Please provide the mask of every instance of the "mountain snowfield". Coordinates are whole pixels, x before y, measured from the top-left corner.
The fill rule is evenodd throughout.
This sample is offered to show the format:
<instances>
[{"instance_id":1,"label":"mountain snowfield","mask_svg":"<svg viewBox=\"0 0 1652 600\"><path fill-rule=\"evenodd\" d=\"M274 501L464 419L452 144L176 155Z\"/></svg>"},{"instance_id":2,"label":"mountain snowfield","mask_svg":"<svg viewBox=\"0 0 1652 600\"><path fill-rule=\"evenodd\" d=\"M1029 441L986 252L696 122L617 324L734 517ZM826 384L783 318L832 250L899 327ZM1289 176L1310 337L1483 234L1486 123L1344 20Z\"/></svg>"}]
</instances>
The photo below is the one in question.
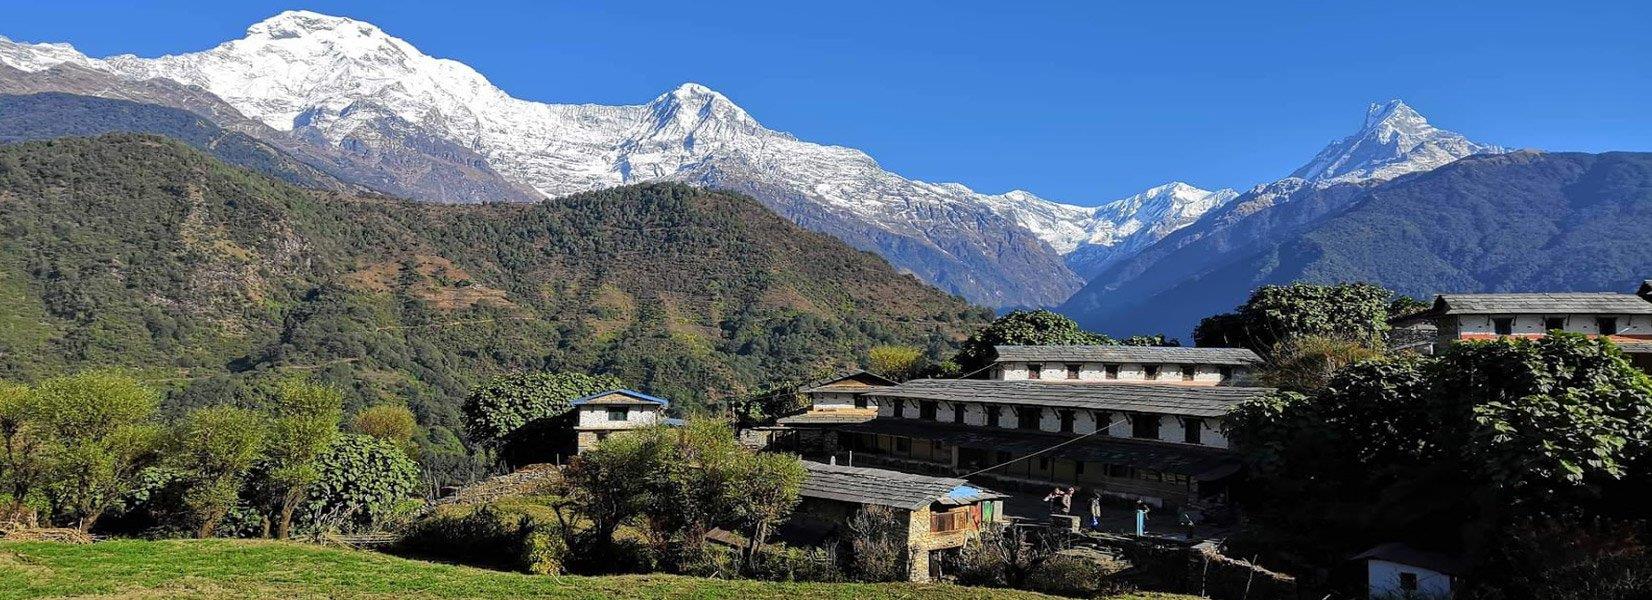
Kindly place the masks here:
<instances>
[{"instance_id":1,"label":"mountain snowfield","mask_svg":"<svg viewBox=\"0 0 1652 600\"><path fill-rule=\"evenodd\" d=\"M881 254L901 269L973 301L993 306L1049 306L1063 301L1095 272L1148 246L1239 196L1234 190L1209 191L1174 182L1095 208L1050 201L1021 190L990 196L956 183L930 183L908 179L882 169L870 155L852 148L811 143L765 127L722 94L690 82L641 105L550 104L514 98L462 62L431 57L369 23L305 11L288 11L249 27L244 37L204 51L152 58L124 55L95 60L64 44L24 44L0 38L0 63L31 73L68 63L135 81L159 78L203 88L252 119L301 139L344 148L377 140L401 144L409 127L478 156L498 175L550 197L643 181L672 180L744 190L788 218ZM1389 177L1435 167L1468 154L1498 150L1434 128L1404 104L1397 101L1374 106L1361 133L1331 145L1297 175L1307 180L1327 182Z\"/></svg>"}]
</instances>

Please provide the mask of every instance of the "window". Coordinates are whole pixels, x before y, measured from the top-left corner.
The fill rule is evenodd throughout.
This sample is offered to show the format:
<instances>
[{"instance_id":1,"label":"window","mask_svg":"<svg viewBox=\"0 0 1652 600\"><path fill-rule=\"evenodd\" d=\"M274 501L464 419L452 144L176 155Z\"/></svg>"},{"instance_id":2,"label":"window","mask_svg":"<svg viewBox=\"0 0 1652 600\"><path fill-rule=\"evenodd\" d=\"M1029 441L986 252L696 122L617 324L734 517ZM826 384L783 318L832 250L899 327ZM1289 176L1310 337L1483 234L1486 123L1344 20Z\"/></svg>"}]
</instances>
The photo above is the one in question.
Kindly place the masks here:
<instances>
[{"instance_id":1,"label":"window","mask_svg":"<svg viewBox=\"0 0 1652 600\"><path fill-rule=\"evenodd\" d=\"M1060 431L1064 433L1072 433L1074 430L1075 415L1073 410L1063 410L1059 412L1060 424Z\"/></svg>"},{"instance_id":2,"label":"window","mask_svg":"<svg viewBox=\"0 0 1652 600\"><path fill-rule=\"evenodd\" d=\"M1084 474L1085 470L1085 461L1075 461L1075 475L1080 475Z\"/></svg>"},{"instance_id":3,"label":"window","mask_svg":"<svg viewBox=\"0 0 1652 600\"><path fill-rule=\"evenodd\" d=\"M1138 414L1131 417L1132 425L1132 437L1139 438L1157 439L1159 436L1159 424L1160 419L1158 415L1152 415Z\"/></svg>"},{"instance_id":4,"label":"window","mask_svg":"<svg viewBox=\"0 0 1652 600\"><path fill-rule=\"evenodd\" d=\"M1121 465L1115 465L1109 464L1106 469L1107 476L1114 478L1134 478L1134 468Z\"/></svg>"},{"instance_id":5,"label":"window","mask_svg":"<svg viewBox=\"0 0 1652 600\"><path fill-rule=\"evenodd\" d=\"M1000 424L1000 407L996 406L986 406L987 418L987 425L994 427L998 427Z\"/></svg>"},{"instance_id":6,"label":"window","mask_svg":"<svg viewBox=\"0 0 1652 600\"><path fill-rule=\"evenodd\" d=\"M1066 378L1070 380L1076 380L1080 378L1081 365L1077 364L1066 364Z\"/></svg>"},{"instance_id":7,"label":"window","mask_svg":"<svg viewBox=\"0 0 1652 600\"><path fill-rule=\"evenodd\" d=\"M929 420L933 421L937 419L937 403L933 401L920 401L919 405L920 413L920 419Z\"/></svg>"},{"instance_id":8,"label":"window","mask_svg":"<svg viewBox=\"0 0 1652 600\"><path fill-rule=\"evenodd\" d=\"M1511 335L1513 331L1514 318L1509 317L1492 318L1493 323L1494 333L1501 336Z\"/></svg>"},{"instance_id":9,"label":"window","mask_svg":"<svg viewBox=\"0 0 1652 600\"><path fill-rule=\"evenodd\" d=\"M614 421L623 422L628 420L629 412L628 407L611 407L607 409L607 421Z\"/></svg>"},{"instance_id":10,"label":"window","mask_svg":"<svg viewBox=\"0 0 1652 600\"><path fill-rule=\"evenodd\" d=\"M1028 379L1036 380L1041 379L1042 369L1042 365L1034 364L1028 364Z\"/></svg>"},{"instance_id":11,"label":"window","mask_svg":"<svg viewBox=\"0 0 1652 600\"><path fill-rule=\"evenodd\" d=\"M1017 409L1017 428L1024 429L1038 429L1040 420L1040 409L1035 407L1022 407Z\"/></svg>"},{"instance_id":12,"label":"window","mask_svg":"<svg viewBox=\"0 0 1652 600\"><path fill-rule=\"evenodd\" d=\"M1227 381L1231 380L1234 374L1234 369L1230 366L1219 367L1219 376L1222 381Z\"/></svg>"},{"instance_id":13,"label":"window","mask_svg":"<svg viewBox=\"0 0 1652 600\"><path fill-rule=\"evenodd\" d=\"M1601 317L1596 319L1598 330L1600 335L1616 335L1619 331L1616 318L1612 317Z\"/></svg>"},{"instance_id":14,"label":"window","mask_svg":"<svg viewBox=\"0 0 1652 600\"><path fill-rule=\"evenodd\" d=\"M910 453L911 449L911 438L897 437L894 440L894 447L897 452L906 453Z\"/></svg>"},{"instance_id":15,"label":"window","mask_svg":"<svg viewBox=\"0 0 1652 600\"><path fill-rule=\"evenodd\" d=\"M1194 381L1196 373L1196 367L1192 366L1182 366L1181 369L1182 381Z\"/></svg>"},{"instance_id":16,"label":"window","mask_svg":"<svg viewBox=\"0 0 1652 600\"><path fill-rule=\"evenodd\" d=\"M964 424L967 409L966 405L959 403L953 403L953 422L959 424Z\"/></svg>"},{"instance_id":17,"label":"window","mask_svg":"<svg viewBox=\"0 0 1652 600\"><path fill-rule=\"evenodd\" d=\"M1547 317L1544 321L1545 331L1564 330L1566 323L1566 319L1563 317Z\"/></svg>"},{"instance_id":18,"label":"window","mask_svg":"<svg viewBox=\"0 0 1652 600\"><path fill-rule=\"evenodd\" d=\"M967 529L972 525L971 514L966 510L955 510L951 511L931 514L931 531L937 533L957 531Z\"/></svg>"},{"instance_id":19,"label":"window","mask_svg":"<svg viewBox=\"0 0 1652 600\"><path fill-rule=\"evenodd\" d=\"M1111 380L1116 380L1119 376L1119 365L1105 365L1105 378Z\"/></svg>"},{"instance_id":20,"label":"window","mask_svg":"<svg viewBox=\"0 0 1652 600\"><path fill-rule=\"evenodd\" d=\"M867 397L856 395L854 403L855 408L860 409L864 409L869 407Z\"/></svg>"},{"instance_id":21,"label":"window","mask_svg":"<svg viewBox=\"0 0 1652 600\"><path fill-rule=\"evenodd\" d=\"M1403 571L1399 573L1399 586L1402 591L1410 592L1414 592L1418 590L1418 574L1413 572L1405 572Z\"/></svg>"},{"instance_id":22,"label":"window","mask_svg":"<svg viewBox=\"0 0 1652 600\"><path fill-rule=\"evenodd\" d=\"M893 402L893 414L895 418L905 418L905 401L902 399L895 399Z\"/></svg>"},{"instance_id":23,"label":"window","mask_svg":"<svg viewBox=\"0 0 1652 600\"><path fill-rule=\"evenodd\" d=\"M1093 418L1098 435L1105 436L1110 435L1111 419L1109 413L1098 411L1093 413Z\"/></svg>"},{"instance_id":24,"label":"window","mask_svg":"<svg viewBox=\"0 0 1652 600\"><path fill-rule=\"evenodd\" d=\"M1182 418L1184 429L1184 442L1191 444L1198 444L1202 443L1201 439L1203 424L1200 418Z\"/></svg>"},{"instance_id":25,"label":"window","mask_svg":"<svg viewBox=\"0 0 1652 600\"><path fill-rule=\"evenodd\" d=\"M1038 463L1038 470L1042 471L1046 471L1050 470L1050 459L1046 458L1039 458Z\"/></svg>"},{"instance_id":26,"label":"window","mask_svg":"<svg viewBox=\"0 0 1652 600\"><path fill-rule=\"evenodd\" d=\"M1159 376L1160 367L1157 365L1145 365L1144 370L1145 380L1157 380Z\"/></svg>"}]
</instances>

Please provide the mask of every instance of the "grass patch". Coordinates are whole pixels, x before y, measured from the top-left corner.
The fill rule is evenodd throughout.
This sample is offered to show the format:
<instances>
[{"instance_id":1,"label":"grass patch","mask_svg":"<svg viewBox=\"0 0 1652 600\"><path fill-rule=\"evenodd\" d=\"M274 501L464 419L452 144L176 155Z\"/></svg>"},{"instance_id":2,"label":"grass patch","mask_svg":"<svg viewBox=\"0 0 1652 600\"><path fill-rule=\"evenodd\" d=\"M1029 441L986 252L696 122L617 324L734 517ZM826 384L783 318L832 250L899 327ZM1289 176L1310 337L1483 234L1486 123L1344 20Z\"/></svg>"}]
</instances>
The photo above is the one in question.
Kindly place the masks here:
<instances>
[{"instance_id":1,"label":"grass patch","mask_svg":"<svg viewBox=\"0 0 1652 600\"><path fill-rule=\"evenodd\" d=\"M223 540L119 540L87 545L71 545L43 542L0 542L0 599L81 596L117 598L523 598L782 598L899 599L1040 598L1044 596L1024 592L934 584L823 584L732 581L661 575L593 577L523 575L405 559L377 553L284 542ZM1132 596L1140 600L1177 596Z\"/></svg>"}]
</instances>

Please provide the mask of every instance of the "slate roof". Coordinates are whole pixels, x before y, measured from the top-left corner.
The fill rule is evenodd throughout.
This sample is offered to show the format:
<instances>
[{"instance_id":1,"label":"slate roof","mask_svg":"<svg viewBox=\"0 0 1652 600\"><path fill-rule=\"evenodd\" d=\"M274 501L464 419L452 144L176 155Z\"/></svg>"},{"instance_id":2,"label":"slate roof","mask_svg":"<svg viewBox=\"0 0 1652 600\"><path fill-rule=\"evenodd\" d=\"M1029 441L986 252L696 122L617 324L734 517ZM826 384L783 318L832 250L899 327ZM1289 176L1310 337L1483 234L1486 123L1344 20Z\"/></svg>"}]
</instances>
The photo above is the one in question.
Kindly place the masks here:
<instances>
[{"instance_id":1,"label":"slate roof","mask_svg":"<svg viewBox=\"0 0 1652 600\"><path fill-rule=\"evenodd\" d=\"M1432 313L1439 315L1470 314L1652 314L1652 303L1636 295L1606 292L1602 293L1509 293L1487 294L1444 294L1437 296Z\"/></svg>"},{"instance_id":2,"label":"slate roof","mask_svg":"<svg viewBox=\"0 0 1652 600\"><path fill-rule=\"evenodd\" d=\"M1647 342L1618 342L1618 345L1622 351L1626 353L1639 354L1652 353L1652 341Z\"/></svg>"},{"instance_id":3,"label":"slate roof","mask_svg":"<svg viewBox=\"0 0 1652 600\"><path fill-rule=\"evenodd\" d=\"M1465 570L1464 562L1459 558L1441 553L1421 550L1402 543L1386 543L1372 548L1355 556L1350 560L1362 560L1375 559L1423 568L1450 575L1462 574Z\"/></svg>"},{"instance_id":4,"label":"slate roof","mask_svg":"<svg viewBox=\"0 0 1652 600\"><path fill-rule=\"evenodd\" d=\"M783 425L829 425L865 422L876 417L876 409L852 410L811 411L780 418L777 423Z\"/></svg>"},{"instance_id":5,"label":"slate roof","mask_svg":"<svg viewBox=\"0 0 1652 600\"><path fill-rule=\"evenodd\" d=\"M800 393L840 391L858 391L881 386L895 386L896 382L871 372L863 370L857 370L818 380L805 384L800 389Z\"/></svg>"},{"instance_id":6,"label":"slate roof","mask_svg":"<svg viewBox=\"0 0 1652 600\"><path fill-rule=\"evenodd\" d=\"M904 510L915 510L936 502L957 505L1007 497L1001 494L975 486L964 479L927 476L880 469L834 465L809 461L803 461L807 474L800 491L800 496L863 504L882 505Z\"/></svg>"},{"instance_id":7,"label":"slate roof","mask_svg":"<svg viewBox=\"0 0 1652 600\"><path fill-rule=\"evenodd\" d=\"M668 400L628 389L617 389L604 391L592 394L573 400L572 405L599 404L629 404L650 403L665 406L670 405ZM605 398L614 395L625 396L632 401L618 400L612 400Z\"/></svg>"},{"instance_id":8,"label":"slate roof","mask_svg":"<svg viewBox=\"0 0 1652 600\"><path fill-rule=\"evenodd\" d=\"M1218 479L1239 470L1241 460L1234 452L1225 449L1102 436L1093 436L1050 451L1039 456L1135 467L1188 476L1203 481ZM950 445L1005 452L1020 456L1047 449L1078 436L1067 434L945 424L907 419L880 418L866 423L842 426L841 431L886 435L939 441Z\"/></svg>"},{"instance_id":9,"label":"slate roof","mask_svg":"<svg viewBox=\"0 0 1652 600\"><path fill-rule=\"evenodd\" d=\"M1206 417L1223 416L1241 402L1273 393L1274 388L1121 383L981 380L963 379L949 380L921 379L866 393L869 397L931 400L1115 411Z\"/></svg>"},{"instance_id":10,"label":"slate roof","mask_svg":"<svg viewBox=\"0 0 1652 600\"><path fill-rule=\"evenodd\" d=\"M1162 347L1106 345L1056 345L1050 346L1004 345L995 347L999 361L1030 362L1092 362L1166 364L1199 364L1245 366L1261 363L1261 358L1248 349L1238 348Z\"/></svg>"}]
</instances>

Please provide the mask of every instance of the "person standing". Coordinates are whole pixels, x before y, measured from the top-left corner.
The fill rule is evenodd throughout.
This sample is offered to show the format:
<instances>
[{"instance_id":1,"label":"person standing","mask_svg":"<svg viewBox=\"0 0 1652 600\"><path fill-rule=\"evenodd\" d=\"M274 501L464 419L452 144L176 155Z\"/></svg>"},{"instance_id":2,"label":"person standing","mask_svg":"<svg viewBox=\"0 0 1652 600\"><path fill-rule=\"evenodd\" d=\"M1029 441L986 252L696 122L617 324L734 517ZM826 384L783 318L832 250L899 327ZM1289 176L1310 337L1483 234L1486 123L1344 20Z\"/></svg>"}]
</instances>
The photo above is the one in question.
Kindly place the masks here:
<instances>
[{"instance_id":1,"label":"person standing","mask_svg":"<svg viewBox=\"0 0 1652 600\"><path fill-rule=\"evenodd\" d=\"M1179 516L1179 523L1185 528L1186 534L1186 539L1190 542L1194 540L1196 526L1194 518L1190 512L1183 510Z\"/></svg>"},{"instance_id":2,"label":"person standing","mask_svg":"<svg viewBox=\"0 0 1652 600\"><path fill-rule=\"evenodd\" d=\"M1145 521L1147 514L1151 511L1149 506L1145 501L1139 500L1136 504L1136 536L1145 536Z\"/></svg>"},{"instance_id":3,"label":"person standing","mask_svg":"<svg viewBox=\"0 0 1652 600\"><path fill-rule=\"evenodd\" d=\"M1073 497L1076 493L1077 487L1070 487L1062 491L1060 499L1062 513L1070 516L1072 507Z\"/></svg>"},{"instance_id":4,"label":"person standing","mask_svg":"<svg viewBox=\"0 0 1652 600\"><path fill-rule=\"evenodd\" d=\"M1092 492L1089 502L1089 507L1091 519L1091 528L1098 531L1101 529L1100 522L1102 514L1102 510L1101 495L1099 490Z\"/></svg>"}]
</instances>

